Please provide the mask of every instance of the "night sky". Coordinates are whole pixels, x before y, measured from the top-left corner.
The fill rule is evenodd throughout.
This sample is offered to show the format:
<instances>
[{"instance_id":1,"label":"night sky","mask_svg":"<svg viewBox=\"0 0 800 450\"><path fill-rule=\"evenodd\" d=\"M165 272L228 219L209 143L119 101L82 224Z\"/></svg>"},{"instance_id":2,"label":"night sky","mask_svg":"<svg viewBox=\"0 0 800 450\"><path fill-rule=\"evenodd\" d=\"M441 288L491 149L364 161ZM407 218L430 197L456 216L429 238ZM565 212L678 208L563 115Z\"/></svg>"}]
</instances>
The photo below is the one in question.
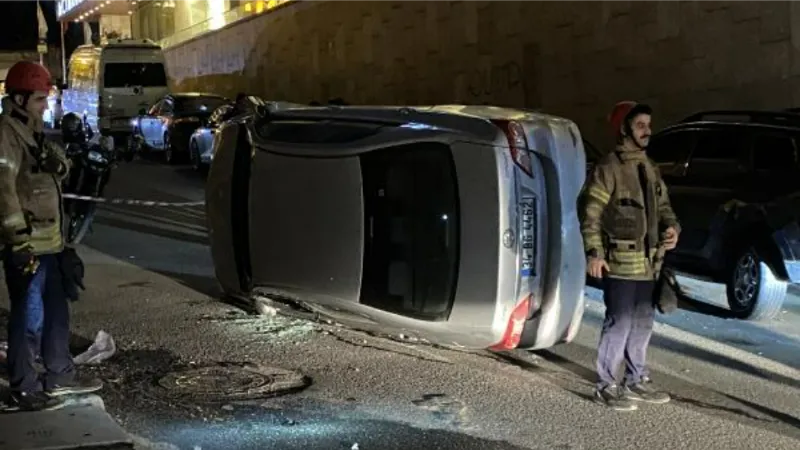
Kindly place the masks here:
<instances>
[{"instance_id":1,"label":"night sky","mask_svg":"<svg viewBox=\"0 0 800 450\"><path fill-rule=\"evenodd\" d=\"M3 24L0 28L0 51L36 51L38 36L36 1L0 1L0 15L3 19ZM48 41L51 45L60 46L59 31L59 25L56 19L56 2L52 0L41 1L43 12L48 22L49 31L48 36ZM82 44L83 35L80 24L71 23L65 40L68 54L76 46Z\"/></svg>"}]
</instances>

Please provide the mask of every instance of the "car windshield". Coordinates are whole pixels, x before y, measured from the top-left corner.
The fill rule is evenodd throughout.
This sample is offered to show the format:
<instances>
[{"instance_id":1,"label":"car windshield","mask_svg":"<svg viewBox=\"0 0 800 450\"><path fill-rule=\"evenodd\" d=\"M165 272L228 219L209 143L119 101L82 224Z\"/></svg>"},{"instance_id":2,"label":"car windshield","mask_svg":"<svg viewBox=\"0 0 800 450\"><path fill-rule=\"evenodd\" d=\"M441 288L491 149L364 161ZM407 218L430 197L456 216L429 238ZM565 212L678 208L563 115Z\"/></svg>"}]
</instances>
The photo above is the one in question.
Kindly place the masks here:
<instances>
[{"instance_id":1,"label":"car windshield","mask_svg":"<svg viewBox=\"0 0 800 450\"><path fill-rule=\"evenodd\" d=\"M127 63L106 63L104 67L104 86L107 88L116 88L136 86L148 87L167 86L167 78L164 65L160 63Z\"/></svg>"},{"instance_id":2,"label":"car windshield","mask_svg":"<svg viewBox=\"0 0 800 450\"><path fill-rule=\"evenodd\" d=\"M210 113L231 101L223 97L213 96L198 96L196 97L182 97L176 98L176 112L181 113Z\"/></svg>"}]
</instances>

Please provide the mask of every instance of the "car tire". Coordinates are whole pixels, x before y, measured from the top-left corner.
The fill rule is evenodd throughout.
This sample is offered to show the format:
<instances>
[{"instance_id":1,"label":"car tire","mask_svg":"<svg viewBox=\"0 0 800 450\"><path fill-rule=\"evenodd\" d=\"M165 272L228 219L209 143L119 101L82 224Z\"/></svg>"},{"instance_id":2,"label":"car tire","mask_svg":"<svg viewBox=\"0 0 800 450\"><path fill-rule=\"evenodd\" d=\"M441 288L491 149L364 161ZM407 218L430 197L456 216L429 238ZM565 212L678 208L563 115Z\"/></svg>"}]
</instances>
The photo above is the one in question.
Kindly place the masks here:
<instances>
[{"instance_id":1,"label":"car tire","mask_svg":"<svg viewBox=\"0 0 800 450\"><path fill-rule=\"evenodd\" d=\"M177 164L178 160L178 156L175 151L174 145L171 141L169 133L165 133L163 138L164 146L164 153L165 161L169 164L173 165Z\"/></svg>"},{"instance_id":2,"label":"car tire","mask_svg":"<svg viewBox=\"0 0 800 450\"><path fill-rule=\"evenodd\" d=\"M774 272L762 259L754 246L746 246L739 251L732 260L727 271L727 279L726 286L728 302L731 311L736 318L752 321L767 321L772 319L780 313L788 291L788 282L778 278Z\"/></svg>"}]
</instances>

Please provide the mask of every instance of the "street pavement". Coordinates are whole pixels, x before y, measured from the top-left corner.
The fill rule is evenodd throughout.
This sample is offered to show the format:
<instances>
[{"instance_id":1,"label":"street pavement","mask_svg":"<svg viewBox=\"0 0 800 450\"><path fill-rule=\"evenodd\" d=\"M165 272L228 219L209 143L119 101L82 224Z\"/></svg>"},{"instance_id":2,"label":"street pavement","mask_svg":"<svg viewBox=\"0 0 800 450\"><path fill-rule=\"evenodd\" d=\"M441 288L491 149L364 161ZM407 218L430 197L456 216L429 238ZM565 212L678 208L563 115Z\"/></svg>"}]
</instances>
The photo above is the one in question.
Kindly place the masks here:
<instances>
[{"instance_id":1,"label":"street pavement","mask_svg":"<svg viewBox=\"0 0 800 450\"><path fill-rule=\"evenodd\" d=\"M604 310L598 292L590 289L584 323L575 343L535 352L469 353L371 336L326 322L318 323L296 318L253 316L221 300L207 244L203 206L176 208L104 206L81 252L86 264L88 289L73 309L75 352L85 349L99 330L109 331L119 346L115 357L89 369L107 382L102 395L107 409L143 448L218 449L610 449L800 449L800 305L794 297L777 322L756 324L683 312L659 317L649 356L654 379L673 394L674 402L659 406L644 405L634 413L613 412L591 402L595 347ZM202 201L204 180L186 168L169 166L153 161L136 161L115 170L107 196L166 201ZM309 387L271 398L258 398L269 376L270 367L301 372ZM8 308L4 291L0 296L0 313ZM713 285L695 289L713 295Z\"/></svg>"}]
</instances>

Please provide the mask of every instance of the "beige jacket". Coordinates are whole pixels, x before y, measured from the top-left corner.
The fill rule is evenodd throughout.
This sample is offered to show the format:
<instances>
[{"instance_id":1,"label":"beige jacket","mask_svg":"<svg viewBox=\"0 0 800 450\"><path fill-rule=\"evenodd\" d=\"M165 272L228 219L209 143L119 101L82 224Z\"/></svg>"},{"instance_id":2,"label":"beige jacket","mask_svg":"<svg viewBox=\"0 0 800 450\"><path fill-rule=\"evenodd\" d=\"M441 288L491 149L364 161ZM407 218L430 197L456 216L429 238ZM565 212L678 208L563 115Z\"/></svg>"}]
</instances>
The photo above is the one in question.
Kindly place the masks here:
<instances>
[{"instance_id":1,"label":"beige jacket","mask_svg":"<svg viewBox=\"0 0 800 450\"><path fill-rule=\"evenodd\" d=\"M64 246L62 234L62 219L61 182L65 173L57 175L41 172L38 162L49 156L55 156L63 162L63 167L68 169L69 165L62 149L57 145L43 138L41 120L33 120L22 110L14 105L8 97L3 99L3 112L0 116L0 246L30 243L35 254L51 254L60 252Z\"/></svg>"}]
</instances>

